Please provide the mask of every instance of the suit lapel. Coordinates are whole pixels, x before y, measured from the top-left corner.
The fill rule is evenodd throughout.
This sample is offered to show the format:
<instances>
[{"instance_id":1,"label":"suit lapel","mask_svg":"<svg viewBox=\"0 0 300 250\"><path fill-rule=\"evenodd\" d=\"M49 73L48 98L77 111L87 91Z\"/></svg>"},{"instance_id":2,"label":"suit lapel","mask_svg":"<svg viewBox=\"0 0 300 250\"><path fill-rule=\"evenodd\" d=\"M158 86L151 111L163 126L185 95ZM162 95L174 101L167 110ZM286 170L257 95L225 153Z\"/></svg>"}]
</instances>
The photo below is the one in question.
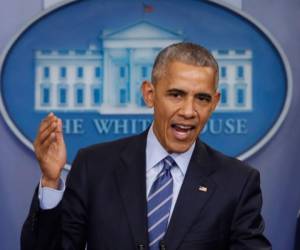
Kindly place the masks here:
<instances>
[{"instance_id":1,"label":"suit lapel","mask_svg":"<svg viewBox=\"0 0 300 250\"><path fill-rule=\"evenodd\" d=\"M169 249L176 249L179 245L188 231L194 221L199 214L211 195L213 194L215 187L215 183L208 177L214 170L214 168L210 161L209 161L205 146L201 142L197 141L190 163L175 206L165 238L165 242Z\"/></svg>"},{"instance_id":2,"label":"suit lapel","mask_svg":"<svg viewBox=\"0 0 300 250\"><path fill-rule=\"evenodd\" d=\"M128 142L121 155L121 167L116 170L116 177L122 199L133 235L136 244L142 244L147 245L148 240L147 229L147 213L146 190L146 158L145 154L147 131Z\"/></svg>"}]
</instances>

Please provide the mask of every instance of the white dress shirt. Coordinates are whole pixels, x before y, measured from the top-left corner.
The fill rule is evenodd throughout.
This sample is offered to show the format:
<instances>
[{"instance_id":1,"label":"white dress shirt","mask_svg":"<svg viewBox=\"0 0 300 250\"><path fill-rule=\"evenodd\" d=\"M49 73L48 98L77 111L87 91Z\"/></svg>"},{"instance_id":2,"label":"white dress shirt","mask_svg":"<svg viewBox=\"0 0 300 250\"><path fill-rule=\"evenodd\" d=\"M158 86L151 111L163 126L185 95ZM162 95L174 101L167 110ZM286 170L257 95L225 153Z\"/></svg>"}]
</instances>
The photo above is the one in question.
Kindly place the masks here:
<instances>
[{"instance_id":1,"label":"white dress shirt","mask_svg":"<svg viewBox=\"0 0 300 250\"><path fill-rule=\"evenodd\" d=\"M153 131L153 124L149 130L147 137L146 150L146 186L147 198L150 191L152 185L155 180L162 169L163 165L162 161L166 156L170 155L175 161L178 167L172 167L171 172L173 179L173 196L169 220L170 220L172 213L174 209L177 198L187 170L188 165L190 161L195 145L195 143L190 147L188 151L179 154L175 153L169 154L163 147L159 142ZM65 181L61 178L60 182L60 186L58 190L41 186L41 182L40 180L38 196L40 203L40 207L43 209L51 209L58 205L62 198L65 188Z\"/></svg>"}]
</instances>

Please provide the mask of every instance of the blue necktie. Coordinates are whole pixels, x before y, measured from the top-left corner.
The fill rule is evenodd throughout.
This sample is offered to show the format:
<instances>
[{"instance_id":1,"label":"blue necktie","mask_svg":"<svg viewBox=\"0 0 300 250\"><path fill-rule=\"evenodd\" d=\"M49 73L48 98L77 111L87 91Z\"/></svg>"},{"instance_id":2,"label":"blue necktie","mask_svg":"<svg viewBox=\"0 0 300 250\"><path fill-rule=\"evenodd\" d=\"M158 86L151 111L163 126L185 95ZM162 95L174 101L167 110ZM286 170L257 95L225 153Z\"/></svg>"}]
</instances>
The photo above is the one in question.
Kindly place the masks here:
<instances>
[{"instance_id":1,"label":"blue necktie","mask_svg":"<svg viewBox=\"0 0 300 250\"><path fill-rule=\"evenodd\" d=\"M163 161L163 168L157 177L152 186L148 198L148 225L149 247L150 250L158 250L160 241L164 236L166 232L169 218L172 201L173 193L173 179L170 171L172 167L176 166L176 162L172 158L171 156L167 156Z\"/></svg>"}]
</instances>

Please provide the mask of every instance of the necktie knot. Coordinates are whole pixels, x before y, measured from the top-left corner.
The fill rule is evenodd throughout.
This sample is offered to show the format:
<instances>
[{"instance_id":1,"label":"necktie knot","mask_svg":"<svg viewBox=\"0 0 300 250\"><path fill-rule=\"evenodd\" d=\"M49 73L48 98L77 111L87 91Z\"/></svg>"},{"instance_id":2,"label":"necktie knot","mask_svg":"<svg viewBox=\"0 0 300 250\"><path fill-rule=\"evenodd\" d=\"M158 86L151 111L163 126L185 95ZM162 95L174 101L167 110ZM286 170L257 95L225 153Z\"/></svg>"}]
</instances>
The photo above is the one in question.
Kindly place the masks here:
<instances>
[{"instance_id":1,"label":"necktie knot","mask_svg":"<svg viewBox=\"0 0 300 250\"><path fill-rule=\"evenodd\" d=\"M163 159L163 170L161 171L165 172L169 172L173 167L177 166L177 165L175 161L172 157L168 155L168 156Z\"/></svg>"}]
</instances>

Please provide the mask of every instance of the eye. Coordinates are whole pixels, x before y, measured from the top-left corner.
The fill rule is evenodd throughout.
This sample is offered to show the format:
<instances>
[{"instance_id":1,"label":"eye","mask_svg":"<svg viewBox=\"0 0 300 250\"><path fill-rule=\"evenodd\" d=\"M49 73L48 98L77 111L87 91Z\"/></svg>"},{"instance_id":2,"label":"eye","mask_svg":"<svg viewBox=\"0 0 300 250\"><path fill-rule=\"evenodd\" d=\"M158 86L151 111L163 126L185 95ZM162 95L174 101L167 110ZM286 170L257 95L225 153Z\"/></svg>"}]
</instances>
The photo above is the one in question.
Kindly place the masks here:
<instances>
[{"instance_id":1,"label":"eye","mask_svg":"<svg viewBox=\"0 0 300 250\"><path fill-rule=\"evenodd\" d=\"M170 93L170 96L177 98L181 96L183 96L179 93Z\"/></svg>"},{"instance_id":2,"label":"eye","mask_svg":"<svg viewBox=\"0 0 300 250\"><path fill-rule=\"evenodd\" d=\"M197 95L197 99L202 102L206 102L207 103L211 102L212 98L211 95L203 93Z\"/></svg>"},{"instance_id":3,"label":"eye","mask_svg":"<svg viewBox=\"0 0 300 250\"><path fill-rule=\"evenodd\" d=\"M173 97L171 98L176 98L176 99L180 98L184 96L184 92L177 90L170 90L172 91L168 91L168 96Z\"/></svg>"}]
</instances>

